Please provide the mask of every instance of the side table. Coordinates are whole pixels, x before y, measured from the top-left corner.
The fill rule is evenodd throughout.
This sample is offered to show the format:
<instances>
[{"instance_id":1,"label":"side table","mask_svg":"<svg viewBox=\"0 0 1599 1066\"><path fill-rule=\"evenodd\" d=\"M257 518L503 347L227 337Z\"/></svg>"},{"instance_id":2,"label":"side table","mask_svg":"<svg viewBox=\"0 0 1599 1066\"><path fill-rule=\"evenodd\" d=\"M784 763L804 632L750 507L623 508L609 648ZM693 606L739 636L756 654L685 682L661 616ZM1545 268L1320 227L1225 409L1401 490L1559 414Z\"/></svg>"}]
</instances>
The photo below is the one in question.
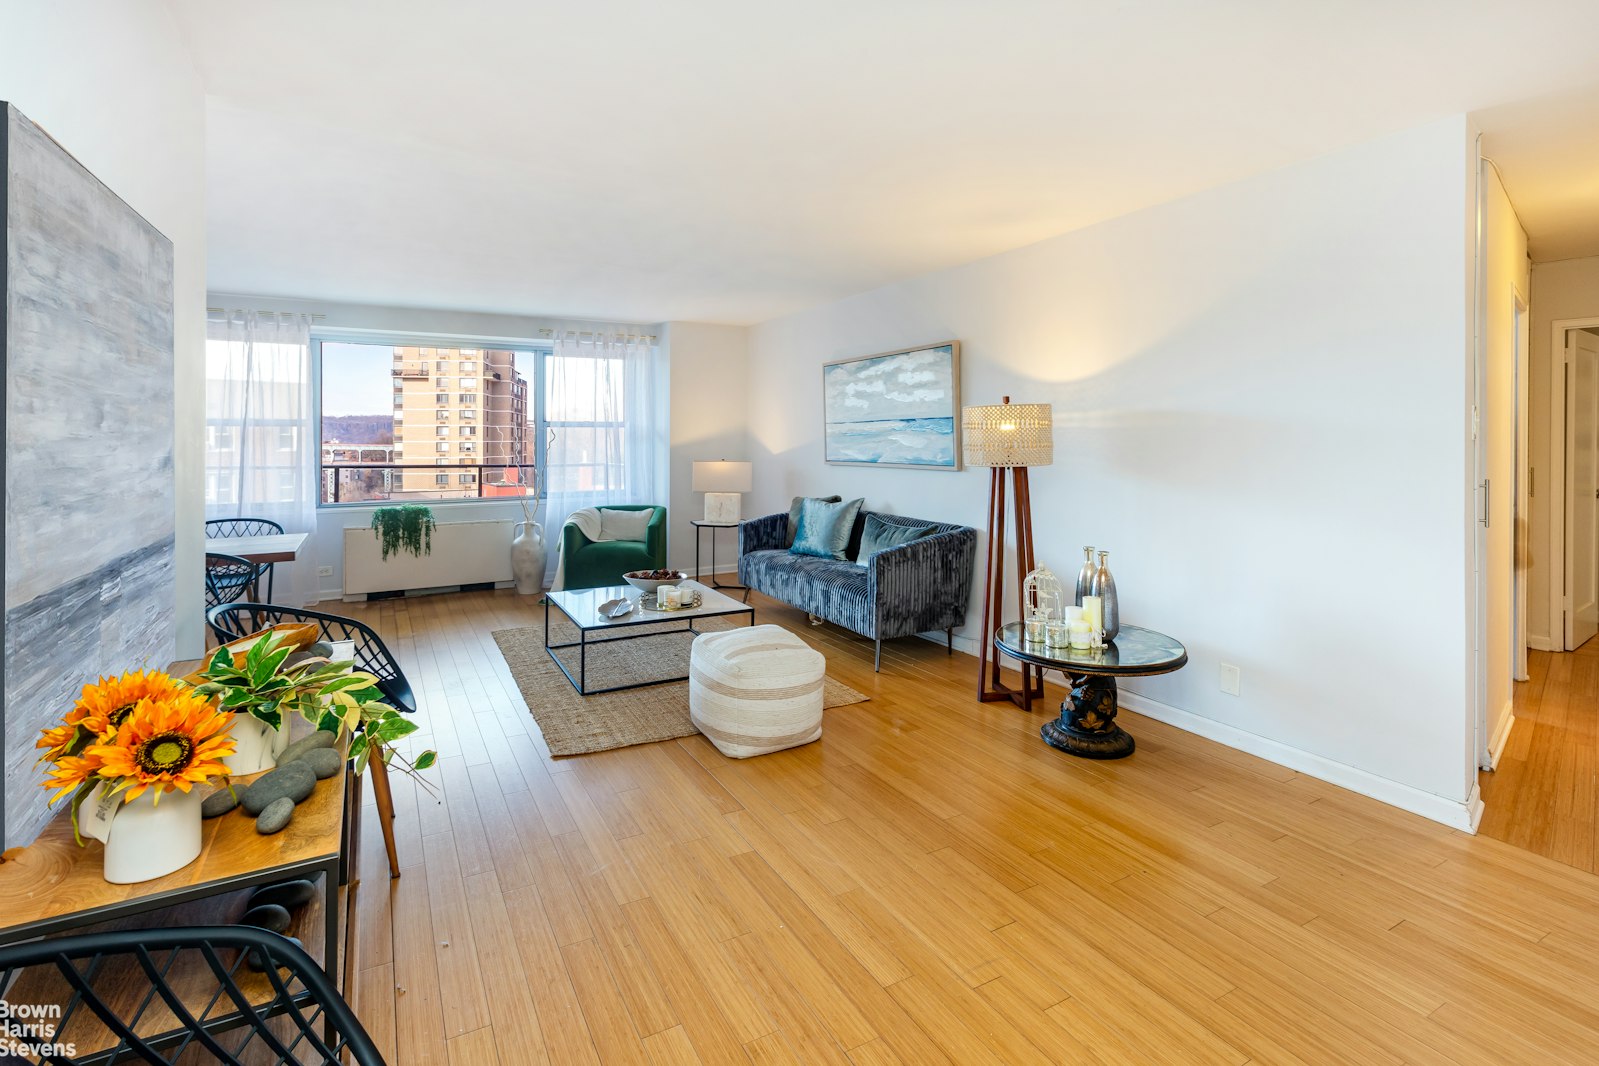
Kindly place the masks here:
<instances>
[{"instance_id":1,"label":"side table","mask_svg":"<svg viewBox=\"0 0 1599 1066\"><path fill-rule=\"evenodd\" d=\"M691 520L691 524L696 530L695 580L701 580L701 550L703 535L706 530L710 530L710 545L711 579L707 586L717 590L749 592L747 587L740 584L722 584L716 578L716 531L724 529L738 529L740 523L713 522L702 520Z\"/></svg>"},{"instance_id":2,"label":"side table","mask_svg":"<svg viewBox=\"0 0 1599 1066\"><path fill-rule=\"evenodd\" d=\"M1182 644L1169 636L1136 626L1122 625L1116 638L1100 649L1057 648L1026 640L1023 624L1015 622L1004 625L992 635L995 649L1026 664L1064 672L1071 688L1062 704L1060 718L1041 727L1042 738L1053 747L1080 757L1102 759L1122 758L1134 753L1134 738L1117 725L1117 676L1147 676L1174 672L1187 663L1188 656Z\"/></svg>"}]
</instances>

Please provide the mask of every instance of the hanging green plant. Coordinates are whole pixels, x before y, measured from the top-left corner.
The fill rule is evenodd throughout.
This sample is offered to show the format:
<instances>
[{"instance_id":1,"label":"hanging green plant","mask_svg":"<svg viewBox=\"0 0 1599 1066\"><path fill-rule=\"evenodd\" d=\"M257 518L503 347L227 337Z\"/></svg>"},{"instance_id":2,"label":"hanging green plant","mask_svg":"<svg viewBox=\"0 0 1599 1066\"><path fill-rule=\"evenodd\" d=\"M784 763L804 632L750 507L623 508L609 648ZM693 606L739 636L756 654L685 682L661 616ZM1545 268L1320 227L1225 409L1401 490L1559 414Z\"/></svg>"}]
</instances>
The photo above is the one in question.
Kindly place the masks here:
<instances>
[{"instance_id":1,"label":"hanging green plant","mask_svg":"<svg viewBox=\"0 0 1599 1066\"><path fill-rule=\"evenodd\" d=\"M419 557L431 553L431 538L436 524L430 506L407 504L377 508L373 514L371 525L380 543L383 561L402 550Z\"/></svg>"}]
</instances>

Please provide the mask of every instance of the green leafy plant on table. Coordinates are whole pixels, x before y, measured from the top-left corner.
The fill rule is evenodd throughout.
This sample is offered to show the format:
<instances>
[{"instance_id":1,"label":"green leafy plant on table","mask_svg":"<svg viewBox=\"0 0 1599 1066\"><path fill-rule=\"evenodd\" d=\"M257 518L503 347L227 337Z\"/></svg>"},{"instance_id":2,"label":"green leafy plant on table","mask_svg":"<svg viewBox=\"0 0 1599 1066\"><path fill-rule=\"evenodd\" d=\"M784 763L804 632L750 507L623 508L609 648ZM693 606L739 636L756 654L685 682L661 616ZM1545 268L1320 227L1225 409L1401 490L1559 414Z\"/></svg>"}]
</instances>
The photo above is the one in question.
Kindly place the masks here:
<instances>
[{"instance_id":1,"label":"green leafy plant on table","mask_svg":"<svg viewBox=\"0 0 1599 1066\"><path fill-rule=\"evenodd\" d=\"M379 507L373 513L371 525L380 544L381 556L384 561L403 550L417 557L431 553L431 538L436 524L431 508L424 505L406 504L395 506Z\"/></svg>"},{"instance_id":2,"label":"green leafy plant on table","mask_svg":"<svg viewBox=\"0 0 1599 1066\"><path fill-rule=\"evenodd\" d=\"M376 676L354 669L354 663L312 655L289 664L295 645L281 634L269 633L254 643L237 664L231 650L219 647L200 675L205 680L195 688L200 694L217 699L220 710L251 715L275 730L282 728L286 715L295 714L337 735L352 734L348 756L355 760L357 773L364 773L375 749L384 765L397 767L431 790L427 782L415 773L434 765L437 753L428 749L410 761L394 747L396 742L417 731L418 726L384 701Z\"/></svg>"}]
</instances>

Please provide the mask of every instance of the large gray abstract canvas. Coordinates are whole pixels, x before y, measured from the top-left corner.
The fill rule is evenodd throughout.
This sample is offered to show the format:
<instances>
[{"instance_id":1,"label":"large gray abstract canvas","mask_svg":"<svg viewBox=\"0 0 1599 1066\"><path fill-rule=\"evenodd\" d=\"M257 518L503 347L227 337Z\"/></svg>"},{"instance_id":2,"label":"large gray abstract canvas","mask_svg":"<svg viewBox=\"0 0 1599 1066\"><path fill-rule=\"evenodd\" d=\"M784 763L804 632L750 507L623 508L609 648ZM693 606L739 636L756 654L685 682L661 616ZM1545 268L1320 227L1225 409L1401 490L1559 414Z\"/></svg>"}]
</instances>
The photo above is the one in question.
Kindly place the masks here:
<instances>
[{"instance_id":1,"label":"large gray abstract canvas","mask_svg":"<svg viewBox=\"0 0 1599 1066\"><path fill-rule=\"evenodd\" d=\"M174 366L173 251L169 241L18 110L0 102L0 203L5 206L4 303L0 318L5 374L5 589L3 755L3 842L6 848L32 841L51 815L35 764L37 732L71 706L82 685L103 674L150 667L165 669L174 657Z\"/></svg>"}]
</instances>

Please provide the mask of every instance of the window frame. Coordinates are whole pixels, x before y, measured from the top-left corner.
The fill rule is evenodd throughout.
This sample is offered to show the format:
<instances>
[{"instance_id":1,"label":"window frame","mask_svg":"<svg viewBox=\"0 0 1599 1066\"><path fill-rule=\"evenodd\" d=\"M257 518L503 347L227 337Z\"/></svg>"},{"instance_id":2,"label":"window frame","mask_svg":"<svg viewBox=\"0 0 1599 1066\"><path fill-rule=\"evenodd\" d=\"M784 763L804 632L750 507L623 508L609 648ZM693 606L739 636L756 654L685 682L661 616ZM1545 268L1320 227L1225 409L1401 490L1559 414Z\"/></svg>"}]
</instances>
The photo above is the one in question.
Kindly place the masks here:
<instances>
[{"instance_id":1,"label":"window frame","mask_svg":"<svg viewBox=\"0 0 1599 1066\"><path fill-rule=\"evenodd\" d=\"M477 337L412 333L342 327L321 326L311 330L310 351L318 479L317 508L331 511L388 506L388 502L375 500L328 502L322 500L323 409L322 404L323 368L323 343L366 344L382 347L410 347L438 349L505 349L530 357L532 369L527 386L531 392L529 402L532 430L536 435L533 463L541 472L547 463L545 420L545 379L547 359L555 351L551 341L508 337ZM521 498L516 496L496 497L471 496L411 500L431 507L509 503ZM539 499L547 498L547 489L541 484ZM451 460L437 458L438 465L443 466Z\"/></svg>"}]
</instances>

